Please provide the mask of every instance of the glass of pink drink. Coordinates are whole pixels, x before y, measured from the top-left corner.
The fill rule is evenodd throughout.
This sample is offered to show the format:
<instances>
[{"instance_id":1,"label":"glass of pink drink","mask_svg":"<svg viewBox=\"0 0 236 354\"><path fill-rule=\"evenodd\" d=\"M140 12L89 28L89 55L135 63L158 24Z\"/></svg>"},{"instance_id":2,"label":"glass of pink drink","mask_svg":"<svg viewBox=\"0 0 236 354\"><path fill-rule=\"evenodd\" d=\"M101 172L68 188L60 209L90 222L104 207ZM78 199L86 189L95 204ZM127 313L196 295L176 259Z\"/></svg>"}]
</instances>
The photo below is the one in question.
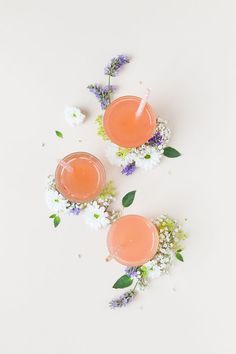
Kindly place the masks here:
<instances>
[{"instance_id":1,"label":"glass of pink drink","mask_svg":"<svg viewBox=\"0 0 236 354\"><path fill-rule=\"evenodd\" d=\"M107 242L109 253L107 260L114 258L120 263L127 266L140 266L152 259L157 251L159 240L159 232L153 223L148 219L142 216L136 215L128 215L120 218L112 224L108 233Z\"/></svg>"},{"instance_id":2,"label":"glass of pink drink","mask_svg":"<svg viewBox=\"0 0 236 354\"><path fill-rule=\"evenodd\" d=\"M103 189L105 185L106 179L105 170L102 164L96 157L91 154L84 152L75 152L68 155L62 159L58 165L55 173L56 185L57 190L67 199L72 202L88 202L92 200L96 199Z\"/></svg>"},{"instance_id":3,"label":"glass of pink drink","mask_svg":"<svg viewBox=\"0 0 236 354\"><path fill-rule=\"evenodd\" d=\"M150 105L147 102L140 116L139 117L135 116L141 101L141 98L134 96L123 96L113 101L108 107L105 112L104 117L104 128L106 133L112 142L122 147L130 148L133 147L137 147L147 142L152 136L156 127L156 116Z\"/></svg>"}]
</instances>

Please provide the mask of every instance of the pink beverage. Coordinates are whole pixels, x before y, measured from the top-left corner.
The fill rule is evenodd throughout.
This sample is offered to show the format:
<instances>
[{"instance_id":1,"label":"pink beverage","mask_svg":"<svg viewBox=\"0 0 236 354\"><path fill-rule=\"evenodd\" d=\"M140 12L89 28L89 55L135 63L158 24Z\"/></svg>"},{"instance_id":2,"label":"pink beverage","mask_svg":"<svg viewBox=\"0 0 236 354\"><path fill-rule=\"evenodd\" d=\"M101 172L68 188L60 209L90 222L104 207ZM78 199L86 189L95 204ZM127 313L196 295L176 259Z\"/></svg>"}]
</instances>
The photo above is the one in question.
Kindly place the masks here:
<instances>
[{"instance_id":1,"label":"pink beverage","mask_svg":"<svg viewBox=\"0 0 236 354\"><path fill-rule=\"evenodd\" d=\"M133 147L137 147L147 142L151 138L154 133L156 126L156 115L151 107L147 102L140 116L139 117L135 116L141 101L141 98L134 96L123 96L113 101L108 107L105 112L104 117L104 128L106 133L112 142L122 147L130 148Z\"/></svg>"},{"instance_id":2,"label":"pink beverage","mask_svg":"<svg viewBox=\"0 0 236 354\"><path fill-rule=\"evenodd\" d=\"M75 152L63 158L58 165L55 173L56 185L57 190L61 193L64 197L72 202L88 202L97 198L104 188L106 179L105 170L102 164L96 157L91 154L84 152Z\"/></svg>"},{"instance_id":3,"label":"pink beverage","mask_svg":"<svg viewBox=\"0 0 236 354\"><path fill-rule=\"evenodd\" d=\"M129 216L124 216L115 221L110 228L108 235L107 242L108 249L110 254L108 258L115 258L120 263L127 266L140 266L152 259L157 251L159 240L159 232L153 223L148 219L142 216L136 215L127 215Z\"/></svg>"}]
</instances>

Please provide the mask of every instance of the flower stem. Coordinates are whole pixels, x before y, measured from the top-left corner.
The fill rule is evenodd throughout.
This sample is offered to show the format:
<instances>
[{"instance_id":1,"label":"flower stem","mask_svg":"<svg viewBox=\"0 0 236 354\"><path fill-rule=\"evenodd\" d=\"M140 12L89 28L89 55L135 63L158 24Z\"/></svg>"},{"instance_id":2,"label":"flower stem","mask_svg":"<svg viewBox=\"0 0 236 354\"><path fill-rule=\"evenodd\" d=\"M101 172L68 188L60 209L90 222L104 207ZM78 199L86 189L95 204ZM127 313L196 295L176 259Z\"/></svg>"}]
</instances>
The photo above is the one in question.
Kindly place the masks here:
<instances>
[{"instance_id":1,"label":"flower stem","mask_svg":"<svg viewBox=\"0 0 236 354\"><path fill-rule=\"evenodd\" d=\"M133 289L134 292L138 284L138 281L137 281Z\"/></svg>"}]
</instances>

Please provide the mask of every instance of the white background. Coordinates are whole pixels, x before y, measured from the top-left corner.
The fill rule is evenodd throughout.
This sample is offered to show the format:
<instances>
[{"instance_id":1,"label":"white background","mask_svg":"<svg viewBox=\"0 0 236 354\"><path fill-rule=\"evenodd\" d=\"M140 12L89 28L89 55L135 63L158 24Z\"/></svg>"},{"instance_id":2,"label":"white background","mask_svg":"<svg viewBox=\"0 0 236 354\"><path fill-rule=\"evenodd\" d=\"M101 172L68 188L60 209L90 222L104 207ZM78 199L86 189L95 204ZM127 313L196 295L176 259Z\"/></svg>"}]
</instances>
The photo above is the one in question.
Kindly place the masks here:
<instances>
[{"instance_id":1,"label":"white background","mask_svg":"<svg viewBox=\"0 0 236 354\"><path fill-rule=\"evenodd\" d=\"M199 0L108 1L50 0L33 1L1 0L0 5L0 123L1 164L0 323L0 353L5 354L114 354L123 353L234 354L233 330L235 310L235 268L233 262L235 251L235 176L233 172L235 161L235 109L236 48L235 1ZM170 275L154 282L130 307L112 312L108 307L109 300L120 292L111 287L124 268L115 262L105 263L106 249L106 231L95 233L85 226L80 218L66 217L56 231L52 226L44 200L45 177L54 171L58 158L79 149L95 153L106 166L108 177L114 180L118 188L117 207L126 192L137 189L136 201L125 213L136 213L150 217L166 212L183 222L189 236L184 254L185 262L177 264ZM118 168L110 166L104 157L104 144L96 135L95 117L100 111L96 98L85 89L88 84L96 82L104 83L103 67L111 57L121 53L132 56L132 61L113 82L119 87L116 96L127 94L143 95L146 87L150 87L152 91L150 102L158 113L168 121L173 133L171 144L182 152L182 157L176 160L164 159L160 167L148 174L140 171L129 177L122 176ZM78 105L87 112L86 124L74 130L64 122L63 112L65 105ZM64 140L56 138L54 130L61 130L64 134Z\"/></svg>"}]
</instances>

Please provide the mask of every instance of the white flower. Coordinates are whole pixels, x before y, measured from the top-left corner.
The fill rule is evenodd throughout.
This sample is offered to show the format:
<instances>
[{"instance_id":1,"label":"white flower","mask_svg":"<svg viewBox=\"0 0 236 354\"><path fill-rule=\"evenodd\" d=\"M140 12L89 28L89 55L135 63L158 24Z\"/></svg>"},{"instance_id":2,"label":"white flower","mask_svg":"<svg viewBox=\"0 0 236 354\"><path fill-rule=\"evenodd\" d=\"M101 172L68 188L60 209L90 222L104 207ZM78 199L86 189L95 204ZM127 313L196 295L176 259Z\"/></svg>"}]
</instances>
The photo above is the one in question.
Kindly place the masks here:
<instances>
[{"instance_id":1,"label":"white flower","mask_svg":"<svg viewBox=\"0 0 236 354\"><path fill-rule=\"evenodd\" d=\"M120 152L123 148L121 148L117 145L109 141L106 144L106 155L111 164L115 165L120 166L120 167L125 166L134 161L134 155L131 151L126 154L121 155ZM126 150L124 147L124 151Z\"/></svg>"},{"instance_id":2,"label":"white flower","mask_svg":"<svg viewBox=\"0 0 236 354\"><path fill-rule=\"evenodd\" d=\"M53 189L54 191L55 187L55 177L53 175L49 175L47 180L47 184L48 190L51 189Z\"/></svg>"},{"instance_id":3,"label":"white flower","mask_svg":"<svg viewBox=\"0 0 236 354\"><path fill-rule=\"evenodd\" d=\"M71 107L66 107L64 111L65 119L67 122L69 124L74 127L78 126L79 125L84 122L85 116L78 107L73 106Z\"/></svg>"},{"instance_id":4,"label":"white flower","mask_svg":"<svg viewBox=\"0 0 236 354\"><path fill-rule=\"evenodd\" d=\"M96 201L93 202L88 204L83 214L84 220L85 218L85 223L89 225L94 229L97 230L108 225L110 222L109 218L108 217L108 213L107 213L105 208L100 206L99 205Z\"/></svg>"},{"instance_id":5,"label":"white flower","mask_svg":"<svg viewBox=\"0 0 236 354\"><path fill-rule=\"evenodd\" d=\"M145 170L149 170L159 164L161 155L157 151L154 147L147 146L138 154L135 156L135 160L137 167L139 167Z\"/></svg>"},{"instance_id":6,"label":"white flower","mask_svg":"<svg viewBox=\"0 0 236 354\"><path fill-rule=\"evenodd\" d=\"M159 131L163 138L163 142L162 147L168 146L167 145L171 135L171 132L167 125L167 123L166 121L159 118L158 119L158 131Z\"/></svg>"},{"instance_id":7,"label":"white flower","mask_svg":"<svg viewBox=\"0 0 236 354\"><path fill-rule=\"evenodd\" d=\"M66 211L68 206L68 201L60 194L55 190L48 190L46 194L46 201L48 206L51 211L57 214Z\"/></svg>"},{"instance_id":8,"label":"white flower","mask_svg":"<svg viewBox=\"0 0 236 354\"><path fill-rule=\"evenodd\" d=\"M145 264L145 265L147 269L148 273L148 277L152 279L155 278L159 277L161 275L161 271L159 267L157 266L156 262L152 261L150 261Z\"/></svg>"}]
</instances>

